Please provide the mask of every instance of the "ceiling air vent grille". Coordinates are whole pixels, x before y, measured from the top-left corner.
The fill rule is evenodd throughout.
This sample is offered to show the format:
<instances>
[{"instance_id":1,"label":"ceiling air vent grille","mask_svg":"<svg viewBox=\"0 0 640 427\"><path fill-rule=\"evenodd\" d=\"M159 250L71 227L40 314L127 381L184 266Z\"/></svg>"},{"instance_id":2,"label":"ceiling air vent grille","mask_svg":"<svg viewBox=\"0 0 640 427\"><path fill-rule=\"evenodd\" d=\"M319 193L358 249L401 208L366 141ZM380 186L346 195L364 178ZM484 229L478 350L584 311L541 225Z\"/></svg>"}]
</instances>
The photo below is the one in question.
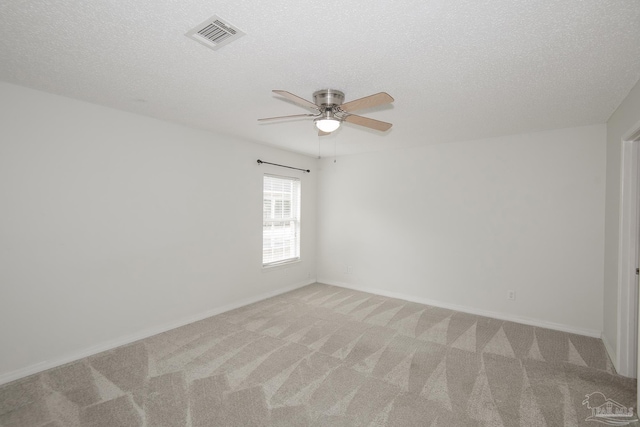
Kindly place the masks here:
<instances>
[{"instance_id":1,"label":"ceiling air vent grille","mask_svg":"<svg viewBox=\"0 0 640 427\"><path fill-rule=\"evenodd\" d=\"M185 35L190 38L212 49L216 50L246 34L225 20L215 15L196 27L188 31Z\"/></svg>"}]
</instances>

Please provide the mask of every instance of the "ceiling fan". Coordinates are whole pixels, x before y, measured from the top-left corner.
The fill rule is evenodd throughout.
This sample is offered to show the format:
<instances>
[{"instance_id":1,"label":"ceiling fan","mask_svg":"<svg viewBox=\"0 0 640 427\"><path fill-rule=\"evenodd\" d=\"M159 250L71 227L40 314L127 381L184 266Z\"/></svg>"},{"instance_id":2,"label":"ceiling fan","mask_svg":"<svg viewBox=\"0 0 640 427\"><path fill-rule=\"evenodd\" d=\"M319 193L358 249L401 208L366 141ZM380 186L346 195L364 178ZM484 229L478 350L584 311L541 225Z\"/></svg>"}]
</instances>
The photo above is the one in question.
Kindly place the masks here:
<instances>
[{"instance_id":1,"label":"ceiling fan","mask_svg":"<svg viewBox=\"0 0 640 427\"><path fill-rule=\"evenodd\" d=\"M302 117L313 117L320 136L325 136L338 129L343 121L381 131L386 131L392 127L391 123L381 121L357 115L350 113L357 110L392 103L394 100L388 93L382 92L342 104L345 98L343 92L331 89L323 89L313 93L314 102L308 101L289 92L282 90L273 90L273 92L303 107L311 109L315 113L263 118L258 120L263 121Z\"/></svg>"}]
</instances>

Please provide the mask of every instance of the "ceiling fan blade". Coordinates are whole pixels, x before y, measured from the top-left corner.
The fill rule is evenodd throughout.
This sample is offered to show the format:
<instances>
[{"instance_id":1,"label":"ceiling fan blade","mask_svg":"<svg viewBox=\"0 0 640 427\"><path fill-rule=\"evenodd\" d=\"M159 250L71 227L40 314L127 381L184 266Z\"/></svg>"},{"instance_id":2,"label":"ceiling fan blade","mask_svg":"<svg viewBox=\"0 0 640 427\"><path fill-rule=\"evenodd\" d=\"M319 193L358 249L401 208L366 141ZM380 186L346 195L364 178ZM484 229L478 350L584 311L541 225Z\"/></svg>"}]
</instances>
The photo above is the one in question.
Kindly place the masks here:
<instances>
[{"instance_id":1,"label":"ceiling fan blade","mask_svg":"<svg viewBox=\"0 0 640 427\"><path fill-rule=\"evenodd\" d=\"M326 132L319 130L318 131L318 136L326 136L331 134L330 132Z\"/></svg>"},{"instance_id":2,"label":"ceiling fan blade","mask_svg":"<svg viewBox=\"0 0 640 427\"><path fill-rule=\"evenodd\" d=\"M315 110L319 110L318 106L313 103L284 90L273 90L273 92L288 99L301 106Z\"/></svg>"},{"instance_id":3,"label":"ceiling fan blade","mask_svg":"<svg viewBox=\"0 0 640 427\"><path fill-rule=\"evenodd\" d=\"M366 127L380 131L386 131L392 127L392 124L385 122L365 117L351 114L346 116L344 120L350 123Z\"/></svg>"},{"instance_id":4,"label":"ceiling fan blade","mask_svg":"<svg viewBox=\"0 0 640 427\"><path fill-rule=\"evenodd\" d=\"M281 116L276 117L262 118L258 119L258 121L265 121L283 119L301 117L315 117L318 115L312 114L299 114L295 115Z\"/></svg>"},{"instance_id":5,"label":"ceiling fan blade","mask_svg":"<svg viewBox=\"0 0 640 427\"><path fill-rule=\"evenodd\" d=\"M340 109L346 112L355 111L361 109L369 108L390 103L392 103L394 100L390 95L384 92L381 92L376 94L345 103L345 104L340 105Z\"/></svg>"}]
</instances>

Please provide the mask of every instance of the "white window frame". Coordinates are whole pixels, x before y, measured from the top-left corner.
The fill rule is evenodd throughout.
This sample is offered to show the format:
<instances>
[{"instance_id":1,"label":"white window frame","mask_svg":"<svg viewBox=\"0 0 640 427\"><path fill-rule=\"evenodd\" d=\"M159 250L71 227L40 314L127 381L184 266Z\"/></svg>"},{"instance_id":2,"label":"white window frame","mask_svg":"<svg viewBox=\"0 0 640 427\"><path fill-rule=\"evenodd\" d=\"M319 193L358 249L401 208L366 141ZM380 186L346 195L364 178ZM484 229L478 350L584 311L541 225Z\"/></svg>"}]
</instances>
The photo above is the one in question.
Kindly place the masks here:
<instances>
[{"instance_id":1,"label":"white window frame","mask_svg":"<svg viewBox=\"0 0 640 427\"><path fill-rule=\"evenodd\" d=\"M299 178L269 174L263 174L263 241L262 262L263 268L267 268L300 261L300 243L301 227L300 216L301 194L301 182ZM269 190L268 184L269 180L271 184L276 184L280 181L282 190L274 189Z\"/></svg>"}]
</instances>

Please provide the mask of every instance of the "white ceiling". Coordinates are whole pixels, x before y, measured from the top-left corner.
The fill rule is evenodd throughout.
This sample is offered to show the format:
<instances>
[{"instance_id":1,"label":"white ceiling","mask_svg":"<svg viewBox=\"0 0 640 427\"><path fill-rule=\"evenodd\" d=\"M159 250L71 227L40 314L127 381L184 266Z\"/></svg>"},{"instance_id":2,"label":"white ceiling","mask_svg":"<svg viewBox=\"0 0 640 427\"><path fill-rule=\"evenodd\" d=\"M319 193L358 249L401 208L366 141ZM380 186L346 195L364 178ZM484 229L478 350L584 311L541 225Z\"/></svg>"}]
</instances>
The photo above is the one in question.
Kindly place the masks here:
<instances>
[{"instance_id":1,"label":"white ceiling","mask_svg":"<svg viewBox=\"0 0 640 427\"><path fill-rule=\"evenodd\" d=\"M17 0L0 2L0 80L195 127L207 129L307 154L337 155L584 125L605 122L640 77L640 1L636 0L466 0L326 1L290 0L254 1L103 0ZM345 91L347 101L385 90L395 98L395 104L356 113L394 123L393 129L384 134L347 124L331 136L319 138L310 119L258 125L257 118L309 112L270 93L272 89L284 89L311 101L314 90L329 88ZM244 31L247 35L214 52L183 34L215 13Z\"/></svg>"}]
</instances>

